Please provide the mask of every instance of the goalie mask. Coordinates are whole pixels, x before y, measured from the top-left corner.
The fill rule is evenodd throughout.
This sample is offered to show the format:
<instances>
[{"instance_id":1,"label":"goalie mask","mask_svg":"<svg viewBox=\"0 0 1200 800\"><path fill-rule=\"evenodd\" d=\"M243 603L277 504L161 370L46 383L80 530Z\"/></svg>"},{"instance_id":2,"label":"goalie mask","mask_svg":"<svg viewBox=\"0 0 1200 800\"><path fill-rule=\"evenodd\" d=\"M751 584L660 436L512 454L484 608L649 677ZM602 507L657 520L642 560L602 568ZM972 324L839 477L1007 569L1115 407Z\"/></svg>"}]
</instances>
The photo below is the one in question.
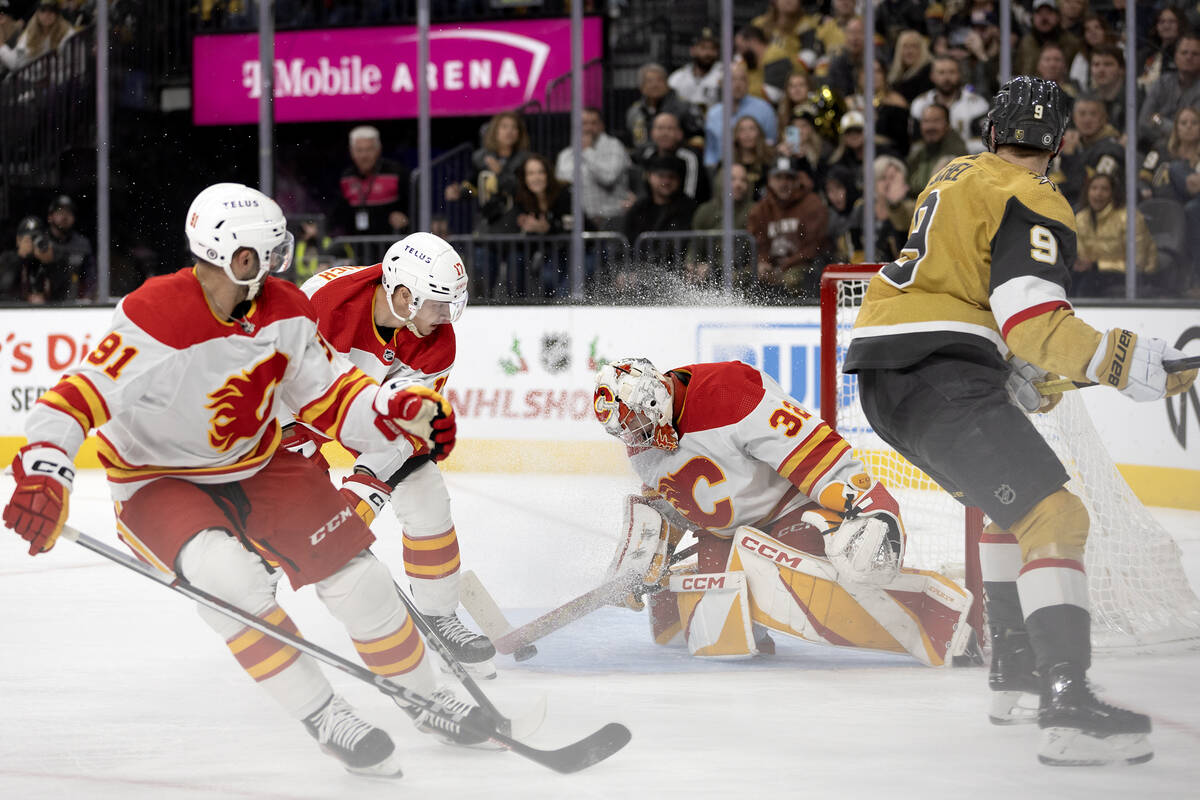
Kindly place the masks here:
<instances>
[{"instance_id":1,"label":"goalie mask","mask_svg":"<svg viewBox=\"0 0 1200 800\"><path fill-rule=\"evenodd\" d=\"M665 450L675 450L678 446L678 433L672 424L673 402L671 378L659 372L646 358L619 359L603 367L597 374L594 398L594 410L598 419L608 433L618 438L629 447L653 447Z\"/></svg>"},{"instance_id":2,"label":"goalie mask","mask_svg":"<svg viewBox=\"0 0 1200 800\"><path fill-rule=\"evenodd\" d=\"M385 254L382 264L382 281L389 310L398 319L410 323L425 303L440 303L445 305L445 316L452 323L458 320L466 306L468 297L468 278L459 255L449 243L434 234L419 231L410 235L392 245ZM394 305L393 295L399 286L407 287L412 296L407 309L397 309Z\"/></svg>"}]
</instances>

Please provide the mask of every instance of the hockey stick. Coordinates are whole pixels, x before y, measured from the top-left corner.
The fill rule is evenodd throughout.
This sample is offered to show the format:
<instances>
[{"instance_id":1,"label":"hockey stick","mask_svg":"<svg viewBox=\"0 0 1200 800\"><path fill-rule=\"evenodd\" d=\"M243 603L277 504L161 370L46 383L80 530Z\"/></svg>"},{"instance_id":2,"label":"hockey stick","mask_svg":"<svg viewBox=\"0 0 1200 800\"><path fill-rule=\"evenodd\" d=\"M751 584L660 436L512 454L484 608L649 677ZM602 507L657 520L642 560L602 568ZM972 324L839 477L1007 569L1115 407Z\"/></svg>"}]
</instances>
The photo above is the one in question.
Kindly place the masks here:
<instances>
[{"instance_id":1,"label":"hockey stick","mask_svg":"<svg viewBox=\"0 0 1200 800\"><path fill-rule=\"evenodd\" d=\"M408 706L415 707L469 731L535 762L561 773L567 774L579 771L616 753L631 740L631 732L620 723L609 723L581 740L555 750L542 750L531 747L498 731L494 727L469 718L459 720L446 713L432 700L262 619L194 586L172 573L164 573L85 534L70 526L64 525L61 536L197 602L316 659L338 670L373 686L381 692Z\"/></svg>"},{"instance_id":2,"label":"hockey stick","mask_svg":"<svg viewBox=\"0 0 1200 800\"><path fill-rule=\"evenodd\" d=\"M1044 395L1052 395L1067 391L1095 386L1100 384L1084 381L1076 381L1066 378L1062 378L1037 384L1038 391ZM1200 355L1173 359L1164 359L1162 363L1164 370L1169 373L1173 373L1200 368Z\"/></svg>"},{"instance_id":3,"label":"hockey stick","mask_svg":"<svg viewBox=\"0 0 1200 800\"><path fill-rule=\"evenodd\" d=\"M488 619L509 629L492 639L497 651L504 654L512 654L598 609L612 603L630 592L630 582L637 579L627 574L616 577L521 626L513 629L503 617L491 596L476 578L463 590L463 604L481 626L485 626L483 619ZM668 567L695 554L699 548L698 542L672 555L668 562ZM636 587L632 590L640 597L645 594Z\"/></svg>"}]
</instances>

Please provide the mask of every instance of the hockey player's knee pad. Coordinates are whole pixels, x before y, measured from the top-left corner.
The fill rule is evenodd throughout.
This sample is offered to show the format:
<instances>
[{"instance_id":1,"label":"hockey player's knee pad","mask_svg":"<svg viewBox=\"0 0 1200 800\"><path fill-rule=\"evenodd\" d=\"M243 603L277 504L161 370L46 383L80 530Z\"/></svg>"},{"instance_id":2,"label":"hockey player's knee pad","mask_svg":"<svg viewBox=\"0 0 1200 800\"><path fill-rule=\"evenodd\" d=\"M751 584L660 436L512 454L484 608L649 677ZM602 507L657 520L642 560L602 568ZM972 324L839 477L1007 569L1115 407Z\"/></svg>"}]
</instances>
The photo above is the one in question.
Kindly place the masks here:
<instances>
[{"instance_id":1,"label":"hockey player's knee pad","mask_svg":"<svg viewBox=\"0 0 1200 800\"><path fill-rule=\"evenodd\" d=\"M1089 515L1081 500L1064 488L1060 488L1037 504L1010 529L1020 545L1024 564L1035 559L1048 557L1068 558L1082 561L1089 528Z\"/></svg>"},{"instance_id":2,"label":"hockey player's knee pad","mask_svg":"<svg viewBox=\"0 0 1200 800\"><path fill-rule=\"evenodd\" d=\"M391 633L402 624L405 612L399 599L391 573L372 553L364 550L331 576L315 584L315 591L330 613L346 627L354 638L361 640Z\"/></svg>"},{"instance_id":3,"label":"hockey player's knee pad","mask_svg":"<svg viewBox=\"0 0 1200 800\"><path fill-rule=\"evenodd\" d=\"M275 604L275 590L277 579L259 558L245 549L242 544L227 531L220 529L206 529L189 540L181 550L177 560L177 567L183 578L193 585L233 605L255 614L265 611ZM245 626L220 612L201 606L199 612L202 618L219 633L226 637L234 635Z\"/></svg>"},{"instance_id":4,"label":"hockey player's knee pad","mask_svg":"<svg viewBox=\"0 0 1200 800\"><path fill-rule=\"evenodd\" d=\"M405 533L411 537L420 538L444 534L453 526L450 509L450 498L441 472L434 462L428 461L405 478L393 491L392 500L393 507L404 528Z\"/></svg>"}]
</instances>

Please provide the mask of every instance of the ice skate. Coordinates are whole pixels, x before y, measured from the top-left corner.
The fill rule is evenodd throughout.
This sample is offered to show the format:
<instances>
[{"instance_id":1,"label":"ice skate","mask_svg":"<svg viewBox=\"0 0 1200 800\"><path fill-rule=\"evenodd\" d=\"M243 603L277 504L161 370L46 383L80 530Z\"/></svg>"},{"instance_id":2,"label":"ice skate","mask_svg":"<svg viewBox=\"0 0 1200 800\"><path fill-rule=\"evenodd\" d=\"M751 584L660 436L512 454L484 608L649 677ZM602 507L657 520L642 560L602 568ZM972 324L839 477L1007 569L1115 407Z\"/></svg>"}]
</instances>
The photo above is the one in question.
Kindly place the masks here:
<instances>
[{"instance_id":1,"label":"ice skate","mask_svg":"<svg viewBox=\"0 0 1200 800\"><path fill-rule=\"evenodd\" d=\"M1052 668L1048 677L1043 706L1038 718L1039 727L1044 731L1038 759L1044 764L1060 766L1094 766L1144 763L1152 758L1153 751L1146 735L1152 730L1149 716L1109 705L1096 698L1088 686L1083 669L1073 664L1061 664Z\"/></svg>"},{"instance_id":2,"label":"ice skate","mask_svg":"<svg viewBox=\"0 0 1200 800\"><path fill-rule=\"evenodd\" d=\"M1034 669L1034 657L1027 633L1023 630L1005 629L991 632L992 649L989 684L992 693L989 720L996 725L1007 725L1031 723L1036 721L1038 717L1041 684Z\"/></svg>"},{"instance_id":3,"label":"ice skate","mask_svg":"<svg viewBox=\"0 0 1200 800\"><path fill-rule=\"evenodd\" d=\"M435 713L413 706L405 706L404 709L414 721L418 730L438 736L444 743L465 746L479 745L489 740L486 735L462 728L461 722L468 719L487 730L492 730L495 724L478 707L458 699L447 687L434 692L430 697L434 704Z\"/></svg>"},{"instance_id":4,"label":"ice skate","mask_svg":"<svg viewBox=\"0 0 1200 800\"><path fill-rule=\"evenodd\" d=\"M496 652L492 643L488 638L469 629L461 621L455 612L444 616L434 616L426 615L425 619L445 643L453 656L475 679L493 679L498 674L492 661Z\"/></svg>"},{"instance_id":5,"label":"ice skate","mask_svg":"<svg viewBox=\"0 0 1200 800\"><path fill-rule=\"evenodd\" d=\"M305 727L324 751L342 762L346 770L356 774L375 777L398 778L402 775L394 744L387 733L358 717L353 708L340 697L335 695L322 708L303 720Z\"/></svg>"}]
</instances>

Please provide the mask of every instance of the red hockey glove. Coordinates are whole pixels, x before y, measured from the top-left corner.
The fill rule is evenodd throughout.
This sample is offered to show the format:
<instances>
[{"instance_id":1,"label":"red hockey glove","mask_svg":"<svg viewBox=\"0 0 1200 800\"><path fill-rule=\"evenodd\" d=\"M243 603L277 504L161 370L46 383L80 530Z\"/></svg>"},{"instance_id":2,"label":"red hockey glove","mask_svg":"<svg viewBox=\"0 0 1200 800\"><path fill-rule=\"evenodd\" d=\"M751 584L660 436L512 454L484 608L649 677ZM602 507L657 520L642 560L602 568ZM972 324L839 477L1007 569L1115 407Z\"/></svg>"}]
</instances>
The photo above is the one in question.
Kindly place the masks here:
<instances>
[{"instance_id":1,"label":"red hockey glove","mask_svg":"<svg viewBox=\"0 0 1200 800\"><path fill-rule=\"evenodd\" d=\"M387 504L391 496L392 488L386 483L364 472L357 472L344 479L340 492L345 500L368 527Z\"/></svg>"},{"instance_id":2,"label":"red hockey glove","mask_svg":"<svg viewBox=\"0 0 1200 800\"><path fill-rule=\"evenodd\" d=\"M299 423L284 426L280 446L287 450L300 454L323 470L329 470L329 464L323 454L321 447L327 439L306 426Z\"/></svg>"},{"instance_id":3,"label":"red hockey glove","mask_svg":"<svg viewBox=\"0 0 1200 800\"><path fill-rule=\"evenodd\" d=\"M61 448L47 442L37 442L26 446L19 451L12 464L16 488L3 513L3 522L30 543L29 555L33 555L50 550L54 545L68 517L69 496L75 474L72 462Z\"/></svg>"},{"instance_id":4,"label":"red hockey glove","mask_svg":"<svg viewBox=\"0 0 1200 800\"><path fill-rule=\"evenodd\" d=\"M427 444L435 461L444 460L452 450L456 442L456 426L454 412L448 400L435 391L418 383L394 389L386 385L380 389L375 401L376 424L390 441L403 433L417 437Z\"/></svg>"}]
</instances>

